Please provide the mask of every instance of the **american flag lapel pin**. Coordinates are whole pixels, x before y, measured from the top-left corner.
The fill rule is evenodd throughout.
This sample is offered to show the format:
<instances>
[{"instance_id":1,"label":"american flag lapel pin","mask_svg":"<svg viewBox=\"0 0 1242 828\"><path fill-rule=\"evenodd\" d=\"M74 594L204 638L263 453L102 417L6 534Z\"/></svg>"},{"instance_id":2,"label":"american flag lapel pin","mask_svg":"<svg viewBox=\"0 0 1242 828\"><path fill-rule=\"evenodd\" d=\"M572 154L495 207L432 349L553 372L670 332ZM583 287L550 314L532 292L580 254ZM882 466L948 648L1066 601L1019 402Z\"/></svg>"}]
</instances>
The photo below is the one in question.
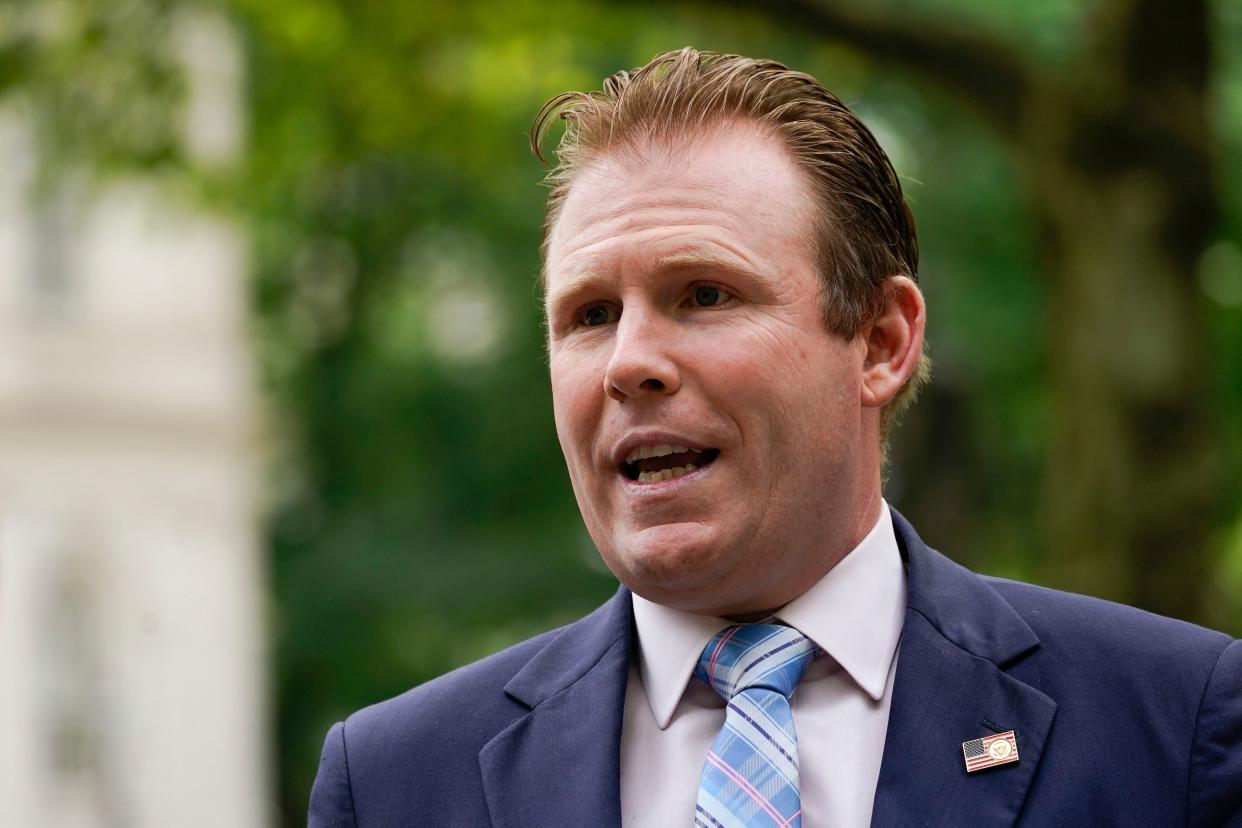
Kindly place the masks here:
<instances>
[{"instance_id":1,"label":"american flag lapel pin","mask_svg":"<svg viewBox=\"0 0 1242 828\"><path fill-rule=\"evenodd\" d=\"M1001 765L1018 762L1019 758L1015 732L1009 731L961 743L966 770L969 773Z\"/></svg>"}]
</instances>

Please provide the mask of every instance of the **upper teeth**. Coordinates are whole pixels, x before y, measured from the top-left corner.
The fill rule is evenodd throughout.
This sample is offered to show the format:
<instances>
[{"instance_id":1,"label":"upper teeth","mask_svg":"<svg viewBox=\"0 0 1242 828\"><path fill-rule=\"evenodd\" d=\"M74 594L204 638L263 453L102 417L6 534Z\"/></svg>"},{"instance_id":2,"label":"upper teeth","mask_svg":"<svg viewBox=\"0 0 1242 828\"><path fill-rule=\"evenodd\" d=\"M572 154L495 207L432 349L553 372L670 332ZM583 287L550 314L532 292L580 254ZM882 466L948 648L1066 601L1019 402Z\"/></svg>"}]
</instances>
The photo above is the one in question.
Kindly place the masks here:
<instances>
[{"instance_id":1,"label":"upper teeth","mask_svg":"<svg viewBox=\"0 0 1242 828\"><path fill-rule=\"evenodd\" d=\"M641 459L666 456L671 454L687 452L693 450L685 446L665 444L660 444L656 445L646 445L637 447L630 451L625 460L626 463L633 463Z\"/></svg>"}]
</instances>

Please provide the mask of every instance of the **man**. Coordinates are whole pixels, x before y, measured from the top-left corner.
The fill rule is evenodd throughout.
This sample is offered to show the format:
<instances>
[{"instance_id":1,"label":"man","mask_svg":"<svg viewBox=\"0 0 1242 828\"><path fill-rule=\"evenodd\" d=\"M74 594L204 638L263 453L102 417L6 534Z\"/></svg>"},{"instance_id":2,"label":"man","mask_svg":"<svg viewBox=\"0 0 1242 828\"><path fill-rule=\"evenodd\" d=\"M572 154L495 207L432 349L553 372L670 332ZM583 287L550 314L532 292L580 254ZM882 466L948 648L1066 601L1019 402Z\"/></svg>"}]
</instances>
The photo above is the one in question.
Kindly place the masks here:
<instances>
[{"instance_id":1,"label":"man","mask_svg":"<svg viewBox=\"0 0 1242 828\"><path fill-rule=\"evenodd\" d=\"M533 143L558 113L569 124L551 182L544 250L549 353L557 430L586 528L623 586L610 602L574 625L538 637L354 715L329 731L309 813L311 826L468 825L910 825L1242 825L1242 644L1223 635L1121 606L971 574L928 548L881 496L884 431L926 373L914 225L887 157L861 122L814 80L775 63L685 50L609 79L602 94L569 93L551 101L537 119Z\"/></svg>"}]
</instances>

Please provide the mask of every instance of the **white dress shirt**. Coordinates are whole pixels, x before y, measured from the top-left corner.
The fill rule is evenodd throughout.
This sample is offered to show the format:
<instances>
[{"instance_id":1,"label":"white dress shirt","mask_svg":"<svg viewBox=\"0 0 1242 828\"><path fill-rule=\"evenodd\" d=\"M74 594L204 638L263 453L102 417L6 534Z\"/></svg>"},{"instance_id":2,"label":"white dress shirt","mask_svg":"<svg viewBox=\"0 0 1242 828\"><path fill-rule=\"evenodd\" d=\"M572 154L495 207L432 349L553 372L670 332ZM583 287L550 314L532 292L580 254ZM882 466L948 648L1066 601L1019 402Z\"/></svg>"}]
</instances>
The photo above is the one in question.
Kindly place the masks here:
<instances>
[{"instance_id":1,"label":"white dress shirt","mask_svg":"<svg viewBox=\"0 0 1242 828\"><path fill-rule=\"evenodd\" d=\"M825 651L808 669L791 700L799 751L802 824L807 828L869 826L886 734L897 651L906 605L905 575L888 508L884 503L879 520L862 542L810 589L774 614L774 618L803 632ZM621 737L621 818L624 826L692 826L699 779L706 752L725 722L725 701L692 674L701 651L715 634L732 623L725 619L689 614L633 596L639 658L631 661Z\"/></svg>"}]
</instances>

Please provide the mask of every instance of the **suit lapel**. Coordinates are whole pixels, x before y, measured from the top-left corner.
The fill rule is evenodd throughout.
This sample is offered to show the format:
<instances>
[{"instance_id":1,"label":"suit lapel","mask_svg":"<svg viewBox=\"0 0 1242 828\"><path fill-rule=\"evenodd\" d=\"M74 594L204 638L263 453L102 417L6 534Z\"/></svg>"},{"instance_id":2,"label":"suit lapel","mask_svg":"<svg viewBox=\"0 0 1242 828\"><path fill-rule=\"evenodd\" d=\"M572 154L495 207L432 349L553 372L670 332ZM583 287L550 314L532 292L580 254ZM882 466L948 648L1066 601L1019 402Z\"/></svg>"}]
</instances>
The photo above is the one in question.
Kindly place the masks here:
<instances>
[{"instance_id":1,"label":"suit lapel","mask_svg":"<svg viewBox=\"0 0 1242 828\"><path fill-rule=\"evenodd\" d=\"M632 608L628 591L621 589L609 602L556 637L506 685L505 693L531 708L529 713L493 738L480 753L479 758L491 819L496 827L535 825L620 825L620 738L631 640Z\"/></svg>"},{"instance_id":2,"label":"suit lapel","mask_svg":"<svg viewBox=\"0 0 1242 828\"><path fill-rule=\"evenodd\" d=\"M1013 608L981 578L926 547L903 518L893 511L894 523L907 566L908 596L888 728L871 825L1011 825L1019 815L1055 715L1056 703L1038 690L1008 675L1003 669L1038 648L1038 638ZM961 742L1009 730L1015 731L1020 761L969 774L965 773Z\"/></svg>"}]
</instances>

